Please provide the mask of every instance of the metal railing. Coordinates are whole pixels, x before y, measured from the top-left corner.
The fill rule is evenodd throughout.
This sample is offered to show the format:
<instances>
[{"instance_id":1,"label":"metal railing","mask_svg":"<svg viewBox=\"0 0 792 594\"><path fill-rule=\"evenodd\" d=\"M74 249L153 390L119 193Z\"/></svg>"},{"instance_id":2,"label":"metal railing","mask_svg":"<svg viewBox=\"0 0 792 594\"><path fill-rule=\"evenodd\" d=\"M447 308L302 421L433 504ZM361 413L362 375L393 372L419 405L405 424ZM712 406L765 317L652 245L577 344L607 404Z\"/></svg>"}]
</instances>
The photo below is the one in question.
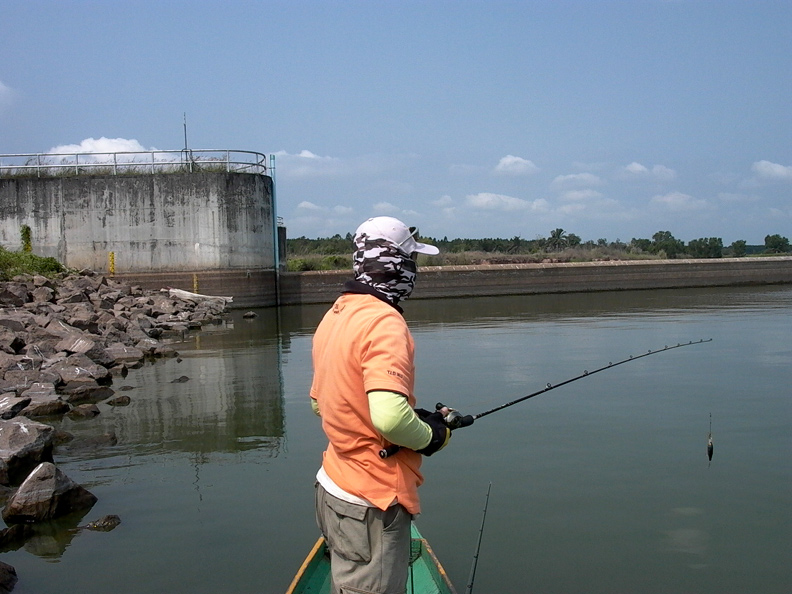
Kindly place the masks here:
<instances>
[{"instance_id":1,"label":"metal railing","mask_svg":"<svg viewBox=\"0 0 792 594\"><path fill-rule=\"evenodd\" d=\"M268 174L270 169L267 163L268 157L260 152L220 149L184 149L180 150L123 151L113 152L46 153L0 154L0 177L27 176L47 177L77 175L125 175L147 173L226 172Z\"/></svg>"}]
</instances>

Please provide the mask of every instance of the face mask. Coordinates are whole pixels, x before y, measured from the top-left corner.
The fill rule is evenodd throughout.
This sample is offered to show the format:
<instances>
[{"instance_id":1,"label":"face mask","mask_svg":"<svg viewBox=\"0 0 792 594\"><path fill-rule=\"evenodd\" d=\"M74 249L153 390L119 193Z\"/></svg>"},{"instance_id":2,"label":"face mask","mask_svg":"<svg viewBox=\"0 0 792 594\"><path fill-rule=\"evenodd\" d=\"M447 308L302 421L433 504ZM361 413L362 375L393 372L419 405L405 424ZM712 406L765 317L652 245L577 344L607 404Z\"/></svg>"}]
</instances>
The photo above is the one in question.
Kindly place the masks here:
<instances>
[{"instance_id":1,"label":"face mask","mask_svg":"<svg viewBox=\"0 0 792 594\"><path fill-rule=\"evenodd\" d=\"M385 295L391 303L396 304L401 299L407 298L413 290L417 271L417 264L404 252L396 245L384 239L373 239L364 234L355 238L356 250L353 256L354 261L353 268L356 280L374 288Z\"/></svg>"}]
</instances>

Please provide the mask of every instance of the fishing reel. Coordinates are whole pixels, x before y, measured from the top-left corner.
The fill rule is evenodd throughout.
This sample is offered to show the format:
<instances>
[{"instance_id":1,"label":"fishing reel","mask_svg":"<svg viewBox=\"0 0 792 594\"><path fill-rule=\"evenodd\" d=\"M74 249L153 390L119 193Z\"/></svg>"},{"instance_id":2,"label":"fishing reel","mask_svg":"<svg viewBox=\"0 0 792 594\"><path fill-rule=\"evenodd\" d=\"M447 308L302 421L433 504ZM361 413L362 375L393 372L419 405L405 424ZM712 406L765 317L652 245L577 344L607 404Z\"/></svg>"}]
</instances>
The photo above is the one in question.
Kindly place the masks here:
<instances>
[{"instance_id":1,"label":"fishing reel","mask_svg":"<svg viewBox=\"0 0 792 594\"><path fill-rule=\"evenodd\" d=\"M444 422L452 431L459 428L472 425L475 419L472 415L463 415L458 411L447 406L439 402L436 405L436 410L444 414Z\"/></svg>"}]
</instances>

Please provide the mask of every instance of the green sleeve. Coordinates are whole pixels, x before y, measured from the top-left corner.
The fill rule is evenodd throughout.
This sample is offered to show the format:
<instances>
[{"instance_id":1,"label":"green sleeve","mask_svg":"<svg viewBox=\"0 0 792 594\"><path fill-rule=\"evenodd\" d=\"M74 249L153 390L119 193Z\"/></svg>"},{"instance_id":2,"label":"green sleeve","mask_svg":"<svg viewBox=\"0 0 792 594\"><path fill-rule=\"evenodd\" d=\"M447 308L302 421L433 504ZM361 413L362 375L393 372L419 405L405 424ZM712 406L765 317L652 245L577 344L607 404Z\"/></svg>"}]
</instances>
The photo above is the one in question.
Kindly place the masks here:
<instances>
[{"instance_id":1,"label":"green sleeve","mask_svg":"<svg viewBox=\"0 0 792 594\"><path fill-rule=\"evenodd\" d=\"M389 391L379 390L368 392L369 405L372 422L376 430L391 443L415 450L424 449L432 439L432 431L428 424L420 420L408 403L407 398L401 394Z\"/></svg>"},{"instance_id":2,"label":"green sleeve","mask_svg":"<svg viewBox=\"0 0 792 594\"><path fill-rule=\"evenodd\" d=\"M317 400L311 397L310 399L311 407L313 411L316 415L321 417L320 411L318 405Z\"/></svg>"}]
</instances>

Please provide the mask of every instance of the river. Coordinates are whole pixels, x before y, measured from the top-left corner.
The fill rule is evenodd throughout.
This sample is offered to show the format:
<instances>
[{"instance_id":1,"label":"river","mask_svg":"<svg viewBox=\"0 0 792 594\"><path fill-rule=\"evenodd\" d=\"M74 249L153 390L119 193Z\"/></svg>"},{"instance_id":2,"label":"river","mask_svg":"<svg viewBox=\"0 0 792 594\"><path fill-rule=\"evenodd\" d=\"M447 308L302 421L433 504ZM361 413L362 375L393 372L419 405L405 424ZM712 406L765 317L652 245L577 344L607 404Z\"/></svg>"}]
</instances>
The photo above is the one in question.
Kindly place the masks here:
<instances>
[{"instance_id":1,"label":"river","mask_svg":"<svg viewBox=\"0 0 792 594\"><path fill-rule=\"evenodd\" d=\"M416 341L418 403L428 408L440 400L473 415L604 365L669 345L709 338L713 341L659 353L594 374L478 420L472 427L457 430L447 448L424 461L423 512L416 521L461 593L466 588L488 486L492 486L473 592L542 593L779 593L792 591L792 286L551 295L405 302L405 311ZM209 326L176 345L181 357L145 365L113 385L133 400L126 408L101 407L101 416L82 423L65 419L59 425L79 437L113 430L118 438L117 446L56 452L58 467L100 498L81 523L116 513L123 521L113 532L53 531L0 558L16 568L20 579L14 594L273 593L283 592L317 536L312 507L314 477L325 439L308 403L311 334L327 306L255 310L259 317L246 319L236 310L227 323ZM707 439L711 429L715 449L711 462L707 455Z\"/></svg>"}]
</instances>

